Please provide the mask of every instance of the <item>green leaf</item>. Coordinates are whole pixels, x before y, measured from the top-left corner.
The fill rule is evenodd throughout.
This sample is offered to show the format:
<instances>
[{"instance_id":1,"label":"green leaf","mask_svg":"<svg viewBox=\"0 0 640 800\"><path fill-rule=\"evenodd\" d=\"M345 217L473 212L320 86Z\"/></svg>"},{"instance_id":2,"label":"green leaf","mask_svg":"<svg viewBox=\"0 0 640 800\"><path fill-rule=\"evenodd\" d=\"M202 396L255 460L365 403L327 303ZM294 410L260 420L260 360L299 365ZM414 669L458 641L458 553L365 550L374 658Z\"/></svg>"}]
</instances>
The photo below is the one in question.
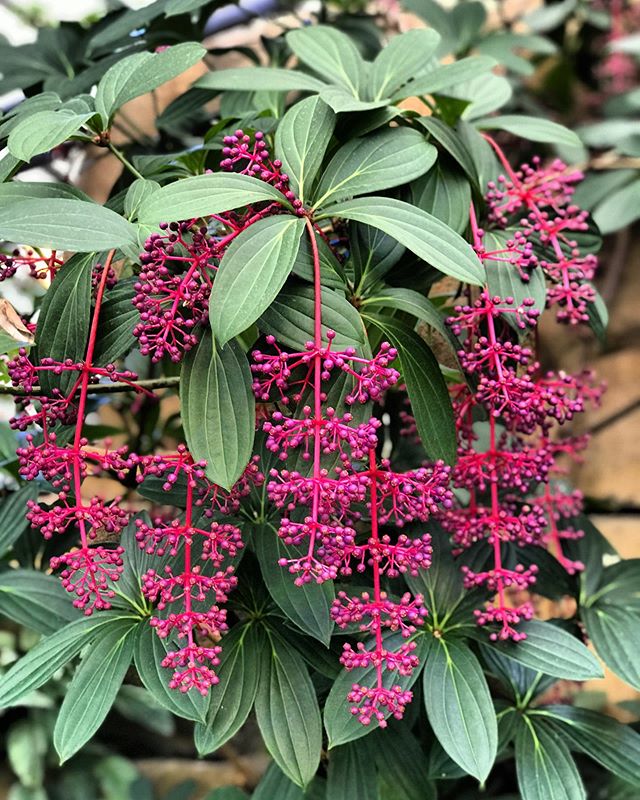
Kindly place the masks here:
<instances>
[{"instance_id":1,"label":"green leaf","mask_svg":"<svg viewBox=\"0 0 640 800\"><path fill-rule=\"evenodd\" d=\"M300 351L304 350L307 342L314 339L314 287L302 286L301 287L285 288L258 321L260 329L265 333L274 335L279 342ZM333 342L336 349L351 347L361 348L365 341L365 333L360 316L354 306L340 293L323 288L321 297L322 303L322 332L325 339L328 328L337 334Z\"/></svg>"},{"instance_id":2,"label":"green leaf","mask_svg":"<svg viewBox=\"0 0 640 800\"><path fill-rule=\"evenodd\" d=\"M431 458L444 460L448 463L454 463L456 456L456 438L454 418L448 390L437 361L431 350L423 339L407 325L395 319L378 315L366 316L364 317L378 327L398 351L401 372L406 385L412 410L423 446Z\"/></svg>"},{"instance_id":3,"label":"green leaf","mask_svg":"<svg viewBox=\"0 0 640 800\"><path fill-rule=\"evenodd\" d=\"M92 271L100 257L95 253L74 256L62 266L52 283L43 300L36 330L36 360L49 357L57 361L63 361L68 358L77 363L84 360L90 324ZM58 388L65 394L69 391L77 378L77 374L73 372L64 372L58 376L49 371L45 370L40 373L40 383L45 393L50 394L54 388Z\"/></svg>"},{"instance_id":4,"label":"green leaf","mask_svg":"<svg viewBox=\"0 0 640 800\"><path fill-rule=\"evenodd\" d=\"M286 35L287 44L298 58L318 74L344 87L355 97L359 97L365 75L365 64L352 40L344 33L335 28L323 25L317 25L289 31Z\"/></svg>"},{"instance_id":5,"label":"green leaf","mask_svg":"<svg viewBox=\"0 0 640 800\"><path fill-rule=\"evenodd\" d=\"M194 88L219 90L227 92L234 91L246 91L251 92L264 91L287 92L291 91L312 92L316 93L324 88L326 84L304 73L295 70L267 67L251 67L249 68L233 68L211 72L201 78L194 84Z\"/></svg>"},{"instance_id":6,"label":"green leaf","mask_svg":"<svg viewBox=\"0 0 640 800\"><path fill-rule=\"evenodd\" d=\"M343 288L346 284L346 279L341 265L332 251L331 247L318 232L314 231L320 263L321 282L323 287L334 288ZM310 283L314 283L314 270L312 249L309 236L301 236L300 245L292 269L292 273Z\"/></svg>"},{"instance_id":7,"label":"green leaf","mask_svg":"<svg viewBox=\"0 0 640 800\"><path fill-rule=\"evenodd\" d=\"M271 654L263 665L259 678L255 707L257 721L266 747L282 771L298 786L306 786L313 778L319 765L322 740L320 713L314 688L303 660L273 629L268 631L271 648Z\"/></svg>"},{"instance_id":8,"label":"green leaf","mask_svg":"<svg viewBox=\"0 0 640 800\"><path fill-rule=\"evenodd\" d=\"M301 549L286 545L272 525L266 524L254 528L254 542L263 578L272 598L291 621L303 631L320 641L328 647L334 625L330 616L330 608L335 596L333 581L327 581L321 584L312 582L297 586L287 568L278 563L281 558L291 559L302 556Z\"/></svg>"},{"instance_id":9,"label":"green leaf","mask_svg":"<svg viewBox=\"0 0 640 800\"><path fill-rule=\"evenodd\" d=\"M70 661L105 628L118 624L122 620L136 618L114 611L106 611L95 617L83 617L69 624L38 642L29 652L15 663L2 677L0 688L0 707L6 707L14 704L30 692L41 687L62 667Z\"/></svg>"},{"instance_id":10,"label":"green leaf","mask_svg":"<svg viewBox=\"0 0 640 800\"><path fill-rule=\"evenodd\" d=\"M366 736L380 726L374 717L366 727L351 712L347 698L354 682L367 687L376 686L377 679L375 666L370 666L365 669L349 671L343 669L331 688L324 707L324 723L328 738L328 747L331 749ZM393 671L384 670L382 682L386 689L399 684L404 691L410 689L419 677L432 638L421 633L412 638L416 645L414 655L420 660L420 665L408 676L402 676ZM392 651L405 641L397 632L383 634L385 648ZM368 650L374 646L374 642L370 640L365 643ZM385 712L385 719L389 719L390 713Z\"/></svg>"},{"instance_id":11,"label":"green leaf","mask_svg":"<svg viewBox=\"0 0 640 800\"><path fill-rule=\"evenodd\" d=\"M4 555L21 535L27 527L26 511L27 501L37 499L39 491L38 485L30 481L16 491L12 492L2 499L0 506L0 556Z\"/></svg>"},{"instance_id":12,"label":"green leaf","mask_svg":"<svg viewBox=\"0 0 640 800\"><path fill-rule=\"evenodd\" d=\"M94 363L103 366L113 362L129 353L137 341L133 333L133 329L139 320L139 311L133 305L135 277L118 281L113 289L108 289L102 306L98 327L98 335L94 355Z\"/></svg>"},{"instance_id":13,"label":"green leaf","mask_svg":"<svg viewBox=\"0 0 640 800\"><path fill-rule=\"evenodd\" d=\"M230 489L243 472L251 456L255 430L255 401L253 396L251 374L245 355L237 342L230 342L220 350L215 349L210 331L205 331L198 345L187 354L182 366L180 392L183 422L187 443L194 459L207 461L206 473L210 480L226 489Z\"/></svg>"},{"instance_id":14,"label":"green leaf","mask_svg":"<svg viewBox=\"0 0 640 800\"><path fill-rule=\"evenodd\" d=\"M394 238L418 256L445 274L474 285L483 285L485 278L483 266L468 243L441 221L427 213L405 202L391 198L377 197L367 197L349 201L327 208L321 216L328 217L339 217L358 221L380 229Z\"/></svg>"},{"instance_id":15,"label":"green leaf","mask_svg":"<svg viewBox=\"0 0 640 800\"><path fill-rule=\"evenodd\" d=\"M21 120L12 131L8 139L7 144L10 154L28 163L34 156L47 152L64 142L79 131L80 127L93 116L93 112L77 113L63 108L57 111L51 110L38 112L30 115Z\"/></svg>"},{"instance_id":16,"label":"green leaf","mask_svg":"<svg viewBox=\"0 0 640 800\"><path fill-rule=\"evenodd\" d=\"M586 796L578 771L566 745L549 729L529 716L525 716L520 722L517 730L515 748L518 783L523 800L585 800Z\"/></svg>"},{"instance_id":17,"label":"green leaf","mask_svg":"<svg viewBox=\"0 0 640 800\"><path fill-rule=\"evenodd\" d=\"M185 42L154 53L144 52L126 56L110 67L98 83L95 99L96 110L100 114L104 128L108 128L112 118L117 110L126 103L135 98L151 91L182 73L201 59L207 51L202 45L193 42Z\"/></svg>"},{"instance_id":18,"label":"green leaf","mask_svg":"<svg viewBox=\"0 0 640 800\"><path fill-rule=\"evenodd\" d=\"M381 777L391 786L395 787L401 800L436 800L435 786L429 779L427 758L417 739L409 730L409 726L392 720L387 730L378 730L365 740L371 749Z\"/></svg>"},{"instance_id":19,"label":"green leaf","mask_svg":"<svg viewBox=\"0 0 640 800\"><path fill-rule=\"evenodd\" d=\"M134 660L136 669L143 684L156 700L163 706L173 713L180 717L202 723L206 718L208 703L208 699L196 692L183 693L169 688L170 671L161 666L161 662L166 656L168 650L173 648L173 644L161 639L150 625L148 619L144 619L139 622L134 645Z\"/></svg>"},{"instance_id":20,"label":"green leaf","mask_svg":"<svg viewBox=\"0 0 640 800\"><path fill-rule=\"evenodd\" d=\"M275 299L290 274L298 252L301 238L305 231L305 221L298 217L283 215L260 219L242 232L231 244L221 260L213 287L209 305L209 313L212 331L219 347L252 325Z\"/></svg>"},{"instance_id":21,"label":"green leaf","mask_svg":"<svg viewBox=\"0 0 640 800\"><path fill-rule=\"evenodd\" d=\"M468 180L456 170L452 169L442 160L434 168L411 185L411 192L414 205L437 218L443 222L458 233L463 233L469 224L469 208L471 200L471 188Z\"/></svg>"},{"instance_id":22,"label":"green leaf","mask_svg":"<svg viewBox=\"0 0 640 800\"><path fill-rule=\"evenodd\" d=\"M48 248L78 252L100 251L137 243L136 227L111 210L98 204L63 198L31 199L13 203L6 203L0 211L0 238L13 242Z\"/></svg>"},{"instance_id":23,"label":"green leaf","mask_svg":"<svg viewBox=\"0 0 640 800\"><path fill-rule=\"evenodd\" d=\"M475 120L475 126L482 130L500 129L531 141L542 142L570 146L581 146L581 142L577 134L564 126L547 119L523 115L501 115Z\"/></svg>"},{"instance_id":24,"label":"green leaf","mask_svg":"<svg viewBox=\"0 0 640 800\"><path fill-rule=\"evenodd\" d=\"M598 589L584 600L584 606L610 604L633 613L640 612L640 558L622 560L607 567L602 571L598 585Z\"/></svg>"},{"instance_id":25,"label":"green leaf","mask_svg":"<svg viewBox=\"0 0 640 800\"><path fill-rule=\"evenodd\" d=\"M388 104L388 100L374 101L368 101L359 99L355 97L347 90L340 86L327 86L320 91L320 98L336 113L364 112L387 108Z\"/></svg>"},{"instance_id":26,"label":"green leaf","mask_svg":"<svg viewBox=\"0 0 640 800\"><path fill-rule=\"evenodd\" d=\"M474 186L479 186L478 172L472 155L462 138L457 131L442 121L433 117L422 117L417 120L429 133L460 165Z\"/></svg>"},{"instance_id":27,"label":"green leaf","mask_svg":"<svg viewBox=\"0 0 640 800\"><path fill-rule=\"evenodd\" d=\"M613 193L597 206L593 215L594 220L603 234L611 233L629 225L640 217L640 179Z\"/></svg>"},{"instance_id":28,"label":"green leaf","mask_svg":"<svg viewBox=\"0 0 640 800\"><path fill-rule=\"evenodd\" d=\"M141 203L138 213L138 218L141 223L152 225L164 221L174 221L202 217L265 201L279 202L288 207L287 201L280 192L264 182L252 177L238 174L214 173L194 176L166 185Z\"/></svg>"},{"instance_id":29,"label":"green leaf","mask_svg":"<svg viewBox=\"0 0 640 800\"><path fill-rule=\"evenodd\" d=\"M113 625L96 640L78 667L68 687L56 721L53 737L54 745L62 763L76 753L93 735L99 728L112 706L132 659L136 622L129 619L120 621Z\"/></svg>"},{"instance_id":30,"label":"green leaf","mask_svg":"<svg viewBox=\"0 0 640 800\"><path fill-rule=\"evenodd\" d=\"M589 325L591 329L601 343L605 343L609 319L608 310L604 300L598 291L593 286L595 294L594 302L588 303L587 310L587 314L589 318Z\"/></svg>"},{"instance_id":31,"label":"green leaf","mask_svg":"<svg viewBox=\"0 0 640 800\"><path fill-rule=\"evenodd\" d=\"M519 642L497 642L493 644L502 654L534 670L563 679L579 681L602 677L602 671L596 657L574 636L553 624L537 620L523 621L519 626L519 631L525 633L527 638Z\"/></svg>"},{"instance_id":32,"label":"green leaf","mask_svg":"<svg viewBox=\"0 0 640 800\"><path fill-rule=\"evenodd\" d=\"M444 317L434 304L426 297L414 290L401 287L384 286L374 295L366 297L360 307L365 308L380 306L405 312L427 323L442 335L447 336L448 327L444 321Z\"/></svg>"},{"instance_id":33,"label":"green leaf","mask_svg":"<svg viewBox=\"0 0 640 800\"><path fill-rule=\"evenodd\" d=\"M323 207L329 203L368 192L383 190L409 182L428 171L436 160L437 152L433 145L428 144L420 133L410 128L394 128L378 132L361 139L352 140L338 150L324 172L319 186L315 193L313 203L314 207Z\"/></svg>"},{"instance_id":34,"label":"green leaf","mask_svg":"<svg viewBox=\"0 0 640 800\"><path fill-rule=\"evenodd\" d=\"M377 788L376 771L372 768L367 740L354 741L332 749L330 754L327 775L327 796L333 800L371 800L377 796Z\"/></svg>"},{"instance_id":35,"label":"green leaf","mask_svg":"<svg viewBox=\"0 0 640 800\"><path fill-rule=\"evenodd\" d=\"M259 625L249 624L233 628L223 639L223 648L220 663L216 670L219 682L212 690L206 721L197 725L195 729L195 741L199 756L204 756L217 750L239 731L244 724L254 703L261 669L261 657L267 643L263 630Z\"/></svg>"},{"instance_id":36,"label":"green leaf","mask_svg":"<svg viewBox=\"0 0 640 800\"><path fill-rule=\"evenodd\" d=\"M511 84L506 78L492 74L480 75L465 81L448 90L447 94L453 97L468 100L469 104L462 114L462 119L470 121L480 118L505 105L511 98L513 92Z\"/></svg>"},{"instance_id":37,"label":"green leaf","mask_svg":"<svg viewBox=\"0 0 640 800\"><path fill-rule=\"evenodd\" d=\"M349 227L350 258L348 264L353 269L355 291L359 293L364 290L365 297L370 287L374 287L400 260L405 252L405 248L393 238L374 227L354 222Z\"/></svg>"},{"instance_id":38,"label":"green leaf","mask_svg":"<svg viewBox=\"0 0 640 800\"><path fill-rule=\"evenodd\" d=\"M124 214L129 220L137 218L138 211L143 202L149 198L162 187L156 181L139 178L132 182L127 191L124 202Z\"/></svg>"},{"instance_id":39,"label":"green leaf","mask_svg":"<svg viewBox=\"0 0 640 800\"><path fill-rule=\"evenodd\" d=\"M480 664L471 650L462 643L437 638L429 650L423 676L424 700L430 723L436 736L449 756L467 772L482 782L486 779L494 763L497 751L497 721L490 693Z\"/></svg>"},{"instance_id":40,"label":"green leaf","mask_svg":"<svg viewBox=\"0 0 640 800\"><path fill-rule=\"evenodd\" d=\"M54 198L79 199L88 202L93 202L91 198L83 192L72 185L47 182L27 181L14 180L0 185L0 198L12 201L32 200Z\"/></svg>"},{"instance_id":41,"label":"green leaf","mask_svg":"<svg viewBox=\"0 0 640 800\"><path fill-rule=\"evenodd\" d=\"M290 185L297 196L303 203L310 192L315 178L321 165L335 126L335 113L318 97L311 97L297 103L284 115L277 128L275 138L275 152L283 164L283 171L290 177Z\"/></svg>"},{"instance_id":42,"label":"green leaf","mask_svg":"<svg viewBox=\"0 0 640 800\"><path fill-rule=\"evenodd\" d=\"M396 101L411 97L442 93L444 89L448 89L461 83L477 77L481 73L488 72L496 65L496 61L488 56L471 56L459 60L453 63L440 66L423 75L419 76L396 93L392 99ZM484 75L481 80L487 80Z\"/></svg>"},{"instance_id":43,"label":"green leaf","mask_svg":"<svg viewBox=\"0 0 640 800\"><path fill-rule=\"evenodd\" d=\"M590 638L598 654L609 667L625 681L635 688L640 689L640 640L636 634L640 623L640 613L633 614L623 607L610 603L596 603L591 606L581 608L581 617Z\"/></svg>"},{"instance_id":44,"label":"green leaf","mask_svg":"<svg viewBox=\"0 0 640 800\"><path fill-rule=\"evenodd\" d=\"M66 624L78 619L79 612L72 606L72 598L63 588L58 578L32 570L16 569L0 572L0 613L25 626L44 634L50 634L61 628Z\"/></svg>"},{"instance_id":45,"label":"green leaf","mask_svg":"<svg viewBox=\"0 0 640 800\"><path fill-rule=\"evenodd\" d=\"M276 763L271 763L265 774L256 788L251 800L304 800L304 794L301 788L292 782L282 771Z\"/></svg>"},{"instance_id":46,"label":"green leaf","mask_svg":"<svg viewBox=\"0 0 640 800\"><path fill-rule=\"evenodd\" d=\"M436 49L440 41L440 35L434 29L414 29L393 37L387 45L380 52L375 59L369 72L368 81L369 95L375 100L391 97L406 83L422 70Z\"/></svg>"},{"instance_id":47,"label":"green leaf","mask_svg":"<svg viewBox=\"0 0 640 800\"><path fill-rule=\"evenodd\" d=\"M568 744L570 748L586 754L605 768L635 786L640 786L640 775L638 771L640 760L640 735L629 726L620 723L609 716L575 706L554 705L540 707L534 712L550 720L557 731Z\"/></svg>"}]
</instances>

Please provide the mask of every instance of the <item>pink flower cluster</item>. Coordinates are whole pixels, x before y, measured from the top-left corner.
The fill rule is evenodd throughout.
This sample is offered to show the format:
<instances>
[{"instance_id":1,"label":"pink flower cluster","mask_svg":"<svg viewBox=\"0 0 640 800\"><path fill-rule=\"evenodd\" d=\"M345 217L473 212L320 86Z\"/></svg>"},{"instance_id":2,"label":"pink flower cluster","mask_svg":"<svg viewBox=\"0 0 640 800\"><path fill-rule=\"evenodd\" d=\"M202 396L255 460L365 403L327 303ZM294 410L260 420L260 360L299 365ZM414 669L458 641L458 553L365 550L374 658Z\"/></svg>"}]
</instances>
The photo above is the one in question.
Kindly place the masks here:
<instances>
[{"instance_id":1,"label":"pink flower cluster","mask_svg":"<svg viewBox=\"0 0 640 800\"><path fill-rule=\"evenodd\" d=\"M341 661L347 670L374 668L376 677L372 686L355 683L348 697L353 712L364 725L375 719L383 727L389 714L400 719L412 695L398 685L384 680L384 670L406 677L418 664L411 638L427 613L421 597L404 596L397 601L382 590L382 580L429 568L432 550L428 533L415 538L380 531L381 526L401 527L410 520L424 522L442 506L452 505L448 469L442 462L398 474L376 456L379 422L374 418L355 424L351 413L340 414L326 403L326 382L339 375L351 383L344 391L348 405L375 399L397 382L399 375L392 364L397 352L387 343L382 344L377 354L365 360L351 347L339 352L333 349L335 334L329 330L323 343L318 316L315 339L300 354L283 352L272 335L266 338L268 352L253 352L254 391L260 401L276 401L281 405L262 426L267 435L266 446L284 462L296 457L308 469L273 468L266 488L271 502L285 512L278 531L286 545L301 551L280 561L300 586L313 581L318 583L371 570L374 590L355 597L339 591L330 613L337 626L373 637L373 643L344 644ZM397 648L387 649L383 632L399 632L406 641ZM305 403L305 398L313 399L313 406ZM365 526L370 533L358 533Z\"/></svg>"},{"instance_id":2,"label":"pink flower cluster","mask_svg":"<svg viewBox=\"0 0 640 800\"><path fill-rule=\"evenodd\" d=\"M454 487L468 491L469 500L439 514L459 553L485 540L490 548L490 565L476 570L463 565L464 584L469 588L483 586L496 600L475 611L477 624L489 627L491 640L525 638L517 623L532 618L534 609L528 600L512 606L510 596L525 593L536 582L536 564L527 568L508 557L508 542L521 547L550 545L561 564L571 573L583 566L564 557L560 539L582 535L576 531L561 531L558 521L579 511L580 494L565 494L552 480L559 471L558 458L564 455L574 456L584 445L583 439L558 438L554 430L581 413L589 402L598 403L602 390L590 374L542 373L532 343L539 313L531 298L516 304L513 298L494 297L485 289L472 301L456 306L448 323L462 344L457 358L470 380L453 391L459 448L453 475ZM515 224L520 225L504 251L487 252L483 245L484 231L479 227L472 206L470 219L474 246L488 270L505 268L501 262L506 262L527 282L533 270L542 269L549 284L547 306L559 305L558 321L575 323L588 321L586 306L596 297L590 283L597 264L593 255L581 256L576 243L567 235L587 229L587 215L570 202L579 173L569 172L559 160L544 168L538 159L514 172L495 143L489 139L508 172L488 187L489 222L502 228ZM481 408L488 418L488 441L482 445L477 426L482 414L475 410ZM552 253L547 260L533 256L534 244Z\"/></svg>"},{"instance_id":3,"label":"pink flower cluster","mask_svg":"<svg viewBox=\"0 0 640 800\"><path fill-rule=\"evenodd\" d=\"M99 314L105 290L114 278L111 266L112 253L103 266L98 269L99 279L95 288L94 312L85 359L75 364L71 359L61 362L46 357L33 364L24 348L7 366L13 384L24 392L17 401L18 413L11 425L22 432L35 425L38 433L29 433L17 451L20 475L26 480L45 479L56 490L58 497L54 505L28 501L27 517L32 527L40 530L45 539L64 533L73 525L80 535L80 544L68 552L50 559L51 569L60 570L62 585L74 598L73 604L86 614L109 607L114 594L113 585L123 570L122 546L97 543L116 538L127 523L130 513L119 505L120 497L107 501L97 496L83 497L83 483L86 477L110 474L120 479L135 466L135 459L123 448L110 449L108 440L103 450L92 447L82 432L90 386L101 380L122 381L134 387L136 376L129 371L118 371L114 365L99 368L93 362ZM39 392L43 372L54 380L70 374L74 378L70 389L66 391L54 387L49 398ZM76 425L72 441L61 441L54 428L58 422Z\"/></svg>"},{"instance_id":4,"label":"pink flower cluster","mask_svg":"<svg viewBox=\"0 0 640 800\"><path fill-rule=\"evenodd\" d=\"M136 520L136 537L142 550L160 557L167 555L180 558L181 568L175 569L173 557L161 573L151 568L141 579L143 594L155 605L156 613L150 621L160 638L175 641L179 646L168 651L161 666L174 670L169 686L184 693L194 688L205 696L210 687L219 682L214 668L218 664L221 647L215 644L227 629L226 610L221 607L236 584L233 566L224 562L234 559L244 546L240 529L231 523L213 519L214 515L237 509L240 500L261 477L253 461L243 478L231 492L225 492L207 480L205 474L206 462L194 462L184 445L178 447L177 453L139 458L140 471L137 477L139 483L152 476L164 480L163 487L166 492L172 491L182 477L186 479L183 517L168 519L158 517L150 524L141 519Z\"/></svg>"},{"instance_id":5,"label":"pink flower cluster","mask_svg":"<svg viewBox=\"0 0 640 800\"><path fill-rule=\"evenodd\" d=\"M134 329L142 354L151 356L152 361L157 362L166 356L175 362L181 361L185 352L194 347L198 340L197 325L207 318L209 298L219 263L229 246L242 232L260 219L282 212L282 206L275 201L256 208L250 206L241 212L228 212L222 215L211 215L203 226L201 218L160 225L163 233L151 235L146 242L140 262L141 270L134 287L136 293L133 302L141 317ZM273 185L298 209L301 205L289 189L287 176L281 172L282 163L277 160L271 161L262 132L256 132L252 138L240 130L224 138L222 169L248 175Z\"/></svg>"}]
</instances>

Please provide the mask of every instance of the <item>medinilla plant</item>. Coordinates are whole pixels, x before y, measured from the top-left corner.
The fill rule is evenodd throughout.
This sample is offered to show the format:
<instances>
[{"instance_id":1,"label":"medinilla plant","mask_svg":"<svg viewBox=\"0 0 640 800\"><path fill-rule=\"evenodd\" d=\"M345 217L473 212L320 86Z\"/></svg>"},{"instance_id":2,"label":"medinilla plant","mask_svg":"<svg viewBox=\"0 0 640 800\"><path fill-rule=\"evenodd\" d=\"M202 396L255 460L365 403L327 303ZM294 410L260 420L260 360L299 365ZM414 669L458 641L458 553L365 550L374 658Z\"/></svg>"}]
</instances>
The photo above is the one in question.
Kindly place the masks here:
<instances>
[{"instance_id":1,"label":"medinilla plant","mask_svg":"<svg viewBox=\"0 0 640 800\"><path fill-rule=\"evenodd\" d=\"M623 561L583 514L583 496L566 483L567 466L588 444L569 424L603 392L594 375L550 371L539 362L537 328L543 313L565 326L605 336L606 310L593 284L600 241L597 227L572 197L583 175L547 152L518 165L490 131L501 129L539 142L578 143L571 131L543 118L493 114L510 99L510 85L487 54L439 62L442 54L463 49L433 27L396 35L376 49L343 31L344 17L290 31L268 46L270 65L209 72L160 114L158 139L115 147L111 135L123 104L158 87L203 58L197 42L174 42L182 29L192 36L211 4L171 1L116 15L77 35L88 47L83 64L69 64L68 82L10 69L30 96L9 113L0 130L7 139L0 223L3 281L30 277L49 286L34 311L14 320L6 344L4 393L15 400L2 505L0 611L43 636L2 675L0 702L7 709L70 672L51 737L60 761L71 759L94 736L121 693L137 683L170 712L193 722L195 747L202 756L218 751L254 715L273 764L255 791L254 798L315 797L330 800L503 796L517 785L524 800L587 797L582 776L612 774L617 791L637 792L640 739L631 727L573 704L574 684L602 675L600 659L631 685L640 688L636 560ZM117 155L125 171L103 206L68 184L13 180L43 154L73 142L93 142ZM541 596L556 601L557 618L542 620L537 613Z\"/></svg>"}]
</instances>

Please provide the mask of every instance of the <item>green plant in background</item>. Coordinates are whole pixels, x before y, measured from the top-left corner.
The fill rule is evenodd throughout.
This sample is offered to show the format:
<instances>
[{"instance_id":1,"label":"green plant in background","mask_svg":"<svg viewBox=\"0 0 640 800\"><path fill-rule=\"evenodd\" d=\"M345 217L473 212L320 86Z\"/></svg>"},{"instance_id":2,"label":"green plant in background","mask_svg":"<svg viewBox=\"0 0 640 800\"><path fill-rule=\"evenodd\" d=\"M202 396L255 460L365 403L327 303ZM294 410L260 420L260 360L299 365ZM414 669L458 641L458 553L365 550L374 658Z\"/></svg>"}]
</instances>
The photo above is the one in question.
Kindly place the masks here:
<instances>
[{"instance_id":1,"label":"green plant in background","mask_svg":"<svg viewBox=\"0 0 640 800\"><path fill-rule=\"evenodd\" d=\"M587 637L602 660L631 685L640 688L636 560L622 561L582 513L582 499L562 479L562 459L584 447L561 427L600 396L592 377L545 372L537 362L534 328L547 307L562 324L587 325L602 339L607 311L592 282L601 240L597 226L579 204L581 173L554 159L517 166L523 139L585 156L579 138L512 87L557 49L546 36L490 30L481 3L459 3L450 12L427 0L410 5L430 26L386 38L367 17L323 9L323 24L309 24L264 42L268 65L210 71L157 116L158 136L114 146L112 131L130 126L120 108L197 64L207 52L198 42L214 3L161 0L139 11L117 10L96 23L40 30L36 44L6 50L0 87L27 95L0 123L7 150L0 162L0 236L7 244L0 268L3 281L21 273L52 282L6 353L6 391L18 408L3 438L5 488L0 513L0 610L11 622L0 700L9 721L7 745L18 797L144 797L150 786L94 738L112 709L166 736L177 716L193 725L195 747L202 757L221 749L253 715L273 763L253 793L254 798L370 799L471 797L580 798L599 785L621 799L637 793L640 739L634 729L572 703L568 686L602 674ZM14 180L52 152L89 143L108 149L123 165L122 175L104 207L67 183ZM576 608L570 619L536 620L530 592L555 600L571 597ZM561 2L531 23L552 29L585 7ZM238 788L212 794L218 800L247 796ZM180 413L166 416L178 393ZM48 778L57 757L64 768Z\"/></svg>"}]
</instances>

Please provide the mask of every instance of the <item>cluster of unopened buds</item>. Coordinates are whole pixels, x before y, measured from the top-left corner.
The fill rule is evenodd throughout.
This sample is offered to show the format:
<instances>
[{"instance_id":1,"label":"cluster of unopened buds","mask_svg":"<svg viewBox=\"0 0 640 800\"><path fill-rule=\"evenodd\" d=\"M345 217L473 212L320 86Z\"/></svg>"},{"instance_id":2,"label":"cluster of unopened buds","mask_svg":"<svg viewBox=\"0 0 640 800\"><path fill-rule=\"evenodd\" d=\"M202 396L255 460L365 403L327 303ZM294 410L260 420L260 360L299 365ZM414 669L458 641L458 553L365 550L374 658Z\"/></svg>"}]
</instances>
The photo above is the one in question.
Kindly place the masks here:
<instances>
[{"instance_id":1,"label":"cluster of unopened buds","mask_svg":"<svg viewBox=\"0 0 640 800\"><path fill-rule=\"evenodd\" d=\"M477 624L489 627L491 640L526 638L518 623L532 618L534 611L530 601L512 607L509 597L525 592L536 583L537 566L505 565L510 543L520 547L548 545L561 563L571 574L583 566L564 555L561 540L581 536L581 531L563 531L558 520L578 514L581 508L580 494L563 492L552 482L560 470L557 458L574 455L585 446L584 439L558 438L554 430L599 400L602 390L590 374L542 373L531 344L539 313L534 300L492 296L485 288L475 299L456 306L448 322L461 344L457 359L470 381L453 389L459 447L452 485L467 491L470 499L440 513L440 519L464 565L464 551L484 540L490 548L489 565L480 569L462 566L466 588L482 587L496 599L475 611ZM570 201L581 174L567 169L558 159L545 168L537 157L514 172L496 143L489 139L507 172L488 187L488 223L510 234L504 249L489 252L484 244L486 233L478 224L473 206L470 215L473 243L487 270L517 269L525 287L535 270L542 270L548 283L547 306L558 306L557 321L575 324L588 321L588 306L596 298L591 282L598 262L593 255L581 255L576 241L568 237L588 229L588 215ZM483 413L488 420L488 444L482 445L476 429ZM533 254L543 246L548 254L544 259Z\"/></svg>"},{"instance_id":2,"label":"cluster of unopened buds","mask_svg":"<svg viewBox=\"0 0 640 800\"><path fill-rule=\"evenodd\" d=\"M374 590L355 597L340 591L330 612L336 626L371 636L374 643L344 644L341 662L347 670L375 668L373 685L354 684L348 698L353 712L364 725L375 719L383 727L389 715L401 717L412 693L384 678L385 671L407 677L418 664L412 637L428 613L421 598L407 594L397 601L380 588L383 576L390 578L406 573L414 575L431 565L431 540L427 532L412 539L403 533L393 535L379 530L384 524L399 528L409 522L426 522L433 513L452 504L449 469L442 462L401 473L393 472L388 461L377 459L379 421L374 418L355 424L351 413L339 414L327 404L326 383L340 375L347 381L344 393L347 406L379 398L400 379L392 364L397 351L385 342L371 358L362 358L352 346L340 351L334 349L335 333L327 330L322 341L309 342L302 353L283 352L273 336L266 337L267 352L257 351L253 354L254 391L258 400L279 402L280 406L262 426L267 435L266 445L282 462L299 457L307 469L272 468L266 490L272 503L285 512L278 533L292 552L278 562L294 576L295 584L318 583L372 570ZM399 632L406 641L393 648L387 647L383 632ZM370 535L358 532L365 524Z\"/></svg>"}]
</instances>

